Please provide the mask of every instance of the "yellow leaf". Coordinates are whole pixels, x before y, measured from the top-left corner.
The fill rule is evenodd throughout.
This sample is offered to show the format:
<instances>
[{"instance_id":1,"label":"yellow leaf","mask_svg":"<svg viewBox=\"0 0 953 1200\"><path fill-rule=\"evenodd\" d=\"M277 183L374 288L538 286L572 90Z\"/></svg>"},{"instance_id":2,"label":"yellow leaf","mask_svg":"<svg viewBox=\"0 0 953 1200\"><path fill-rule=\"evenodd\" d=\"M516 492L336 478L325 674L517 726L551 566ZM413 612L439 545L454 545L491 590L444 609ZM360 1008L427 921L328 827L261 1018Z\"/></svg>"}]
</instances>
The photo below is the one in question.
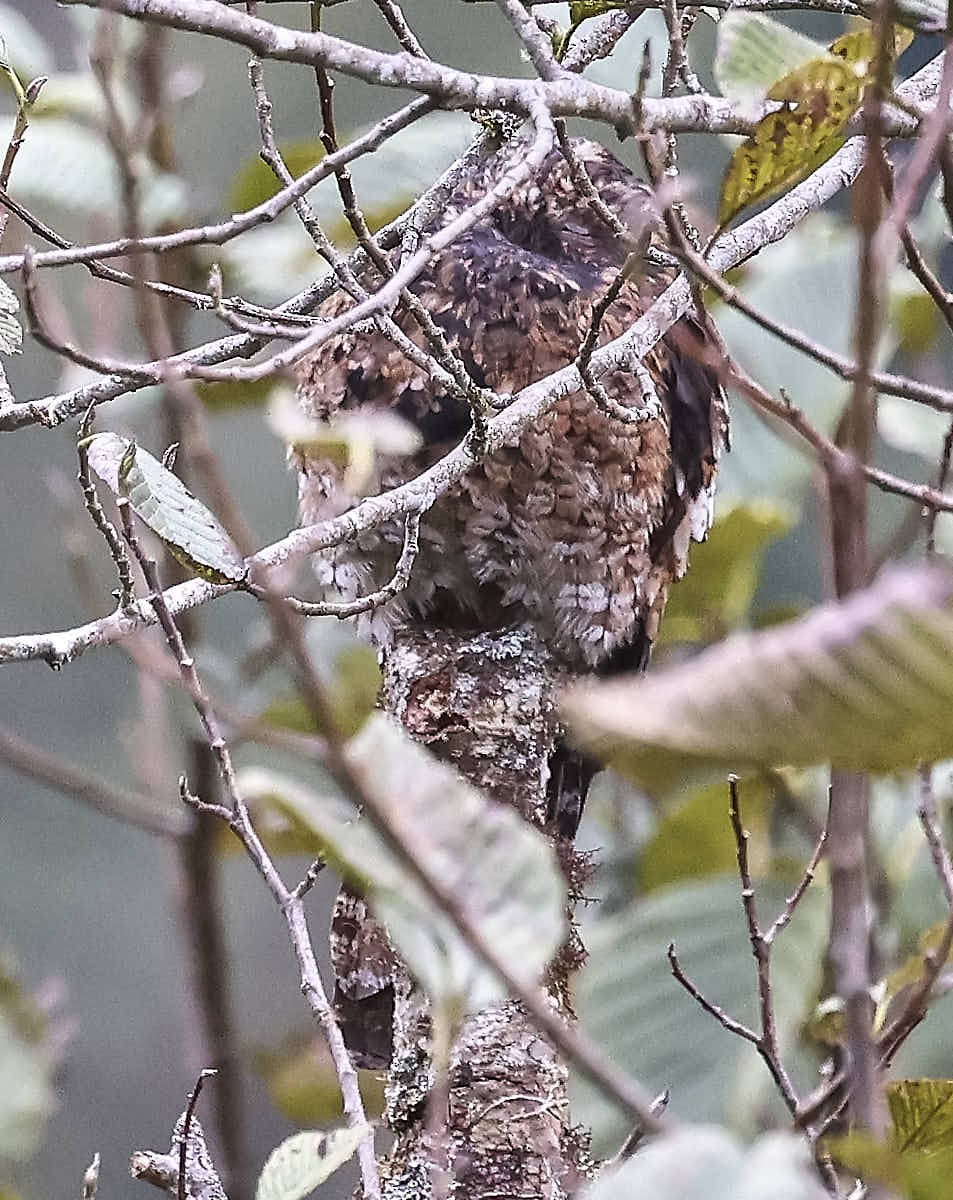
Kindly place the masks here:
<instances>
[{"instance_id":1,"label":"yellow leaf","mask_svg":"<svg viewBox=\"0 0 953 1200\"><path fill-rule=\"evenodd\" d=\"M858 77L855 65L840 56L826 55L796 69L775 84L768 95L770 99L784 101L789 106L766 116L758 124L754 134L737 148L723 180L719 211L719 225L723 227L745 208L803 180L836 152L844 142L846 125L858 107L866 76Z\"/></svg>"}]
</instances>

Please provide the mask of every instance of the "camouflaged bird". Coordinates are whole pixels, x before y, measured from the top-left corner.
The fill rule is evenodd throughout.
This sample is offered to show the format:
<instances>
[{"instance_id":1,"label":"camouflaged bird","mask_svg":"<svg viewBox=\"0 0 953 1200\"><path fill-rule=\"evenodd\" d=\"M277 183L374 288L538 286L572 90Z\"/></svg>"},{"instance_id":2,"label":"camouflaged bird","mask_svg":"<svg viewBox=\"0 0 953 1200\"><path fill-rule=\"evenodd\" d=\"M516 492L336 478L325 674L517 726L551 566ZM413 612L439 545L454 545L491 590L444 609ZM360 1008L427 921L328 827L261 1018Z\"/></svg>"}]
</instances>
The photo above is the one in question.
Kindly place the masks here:
<instances>
[{"instance_id":1,"label":"camouflaged bird","mask_svg":"<svg viewBox=\"0 0 953 1200\"><path fill-rule=\"evenodd\" d=\"M416 622L483 630L529 620L562 668L576 674L644 667L672 583L686 570L689 541L703 539L711 525L716 469L728 433L723 392L703 356L713 334L689 317L675 326L644 360L656 389L655 414L633 423L610 416L582 389L561 399L525 429L517 441L486 456L425 515L420 528L420 550L407 590L357 622L385 651L401 624ZM576 190L564 156L554 150L535 176L432 262L411 288L479 386L512 394L574 361L591 324L593 304L603 296L626 260L626 248ZM435 462L469 433L467 402L448 394L377 332L345 332L302 361L298 397L305 413L325 421L348 412L396 412L419 430L424 448L409 458L380 457L367 495L401 484ZM363 899L344 889L332 919L332 954L337 980L335 999L348 1045L360 1066L383 1067L389 1062L393 956L384 930L368 915ZM315 558L319 579L347 600L375 591L391 577L403 542L403 521L395 520ZM603 200L634 233L647 227L648 191L599 144L577 140L575 149ZM313 523L341 514L363 497L351 493L340 461L297 451L301 523ZM561 746L551 760L549 798L556 827L566 836L574 834L595 764ZM600 342L619 336L645 311L674 276L648 264L625 285L601 322ZM441 226L483 195L527 145L516 140L469 174L447 203ZM645 408L643 389L634 373L617 370L600 379L610 396L627 407ZM399 305L393 316L417 345L427 345L413 318ZM319 310L327 318L346 312L353 301L339 294ZM361 281L372 292L382 281L371 271Z\"/></svg>"},{"instance_id":2,"label":"camouflaged bird","mask_svg":"<svg viewBox=\"0 0 953 1200\"><path fill-rule=\"evenodd\" d=\"M526 429L515 444L494 451L433 507L421 525L420 551L408 588L388 604L357 620L365 633L384 648L403 621L462 622L481 630L529 619L556 658L570 671L578 673L644 666L673 580L685 573L689 541L703 539L711 524L716 468L728 432L723 392L702 356L710 334L686 317L644 359L660 401L654 416L631 424L610 416L582 389L560 400ZM516 190L481 223L436 257L412 288L478 384L502 393L514 393L574 361L590 325L593 304L604 294L627 257L625 248L576 190L563 154L553 150L534 179ZM420 430L424 449L409 458L381 458L367 495L406 482L465 438L471 424L466 401L444 393L394 345L377 332L346 333L322 345L299 369L299 398L306 413L326 421L351 410L396 412ZM372 591L391 578L404 535L399 519L316 557L319 579L349 600ZM595 142L576 141L575 148L602 198L631 229L645 225L648 192L621 163ZM363 497L349 493L340 463L316 456L297 455L301 521L310 524L342 513ZM646 265L623 290L602 321L600 342L618 337L642 314L670 281L673 273ZM469 175L451 198L439 222L451 219L483 195L525 145L517 140ZM615 371L601 379L609 395L625 406L643 407L643 390L633 372ZM393 316L416 344L427 345L415 322L399 307ZM338 316L354 302L340 294L323 305L321 316ZM381 282L372 272L361 281L371 291Z\"/></svg>"}]
</instances>

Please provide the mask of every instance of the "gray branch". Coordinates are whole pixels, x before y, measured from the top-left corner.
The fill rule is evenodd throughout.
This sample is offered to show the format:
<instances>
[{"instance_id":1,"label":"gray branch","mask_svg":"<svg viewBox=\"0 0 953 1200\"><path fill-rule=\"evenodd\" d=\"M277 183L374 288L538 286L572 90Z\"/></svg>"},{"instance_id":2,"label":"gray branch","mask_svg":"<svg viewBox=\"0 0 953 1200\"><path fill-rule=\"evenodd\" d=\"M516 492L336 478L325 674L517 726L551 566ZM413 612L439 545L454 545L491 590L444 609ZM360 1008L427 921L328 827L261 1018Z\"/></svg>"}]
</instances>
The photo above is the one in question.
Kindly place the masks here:
<instances>
[{"instance_id":1,"label":"gray branch","mask_svg":"<svg viewBox=\"0 0 953 1200\"><path fill-rule=\"evenodd\" d=\"M247 560L253 574L354 539L363 532L429 504L453 486L472 468L473 458L463 444L415 479L379 496L370 497L338 518L296 530ZM723 272L756 255L761 249L784 238L808 216L854 182L864 162L864 139L857 136L846 143L823 167L762 212L719 238L712 249L708 259L713 269ZM116 613L74 629L58 632L0 638L0 663L41 659L58 668L91 647L112 644L157 619L149 604L139 603L131 613ZM689 281L680 276L625 334L599 349L592 357L591 368L597 378L612 370L633 367L692 305ZM517 440L523 429L560 399L583 387L577 368L571 364L522 390L505 410L488 422L486 442L488 453ZM194 580L169 589L166 594L169 610L175 615L235 590L235 585L216 585ZM898 90L902 101L923 106L935 100L940 83L941 59L937 56ZM161 0L136 0L142 4L157 3Z\"/></svg>"}]
</instances>

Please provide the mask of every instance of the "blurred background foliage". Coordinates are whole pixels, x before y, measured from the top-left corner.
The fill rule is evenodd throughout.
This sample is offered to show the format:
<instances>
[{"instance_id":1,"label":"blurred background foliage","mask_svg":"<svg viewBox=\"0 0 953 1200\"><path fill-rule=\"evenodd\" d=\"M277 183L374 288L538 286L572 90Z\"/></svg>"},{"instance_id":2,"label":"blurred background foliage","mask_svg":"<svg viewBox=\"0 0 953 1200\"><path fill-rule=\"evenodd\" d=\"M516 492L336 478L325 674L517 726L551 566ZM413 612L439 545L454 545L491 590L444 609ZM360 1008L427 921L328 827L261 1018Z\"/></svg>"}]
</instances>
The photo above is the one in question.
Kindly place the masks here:
<instances>
[{"instance_id":1,"label":"blurred background foliage","mask_svg":"<svg viewBox=\"0 0 953 1200\"><path fill-rule=\"evenodd\" d=\"M0 1196L70 1195L95 1150L103 1154L103 1187L118 1195L133 1147L163 1146L198 1066L187 1036L184 951L175 925L176 867L168 849L0 767ZM607 773L591 796L581 836L599 862L584 923L592 958L577 989L581 1019L617 1059L655 1089L671 1088L671 1110L680 1118L721 1121L750 1134L776 1113L777 1100L755 1051L717 1027L672 981L664 955L675 940L686 968L711 998L746 1021L755 1013L755 978L740 906L724 786L645 797ZM672 598L656 662L674 661L736 630L764 626L802 611L829 594L824 502L812 461L786 436L736 401L732 451L722 470L717 527ZM11 193L72 241L108 238L118 229L118 181L101 129L102 103L85 63L92 14L10 0L0 5L0 34L20 78L49 74L11 180ZM245 1078L251 1157L256 1164L294 1126L331 1123L340 1106L323 1045L311 1035L279 921L258 879L239 856L223 855L223 901ZM90 615L70 563L89 552L103 612L112 572L78 512L72 424L53 431L28 429L0 439L5 519L0 524L0 627L5 634L73 626ZM92 652L53 678L37 665L7 668L0 677L0 720L19 733L111 780L149 787L134 747L153 737L163 753L164 802L171 804L193 717L179 696L167 702L154 729L142 730L142 712L157 712L131 661L118 648ZM170 49L175 169L145 168L146 223L154 230L219 217L258 202L274 187L257 159L255 115L241 50L198 38L175 38ZM840 352L847 353L857 246L845 214L834 206L744 267L734 280L759 307ZM943 902L917 826L915 784L907 777L878 780L873 810L884 1003L904 982L895 972L943 913ZM294 486L262 409L271 389L206 388L212 435L227 478L262 545L294 523ZM827 781L822 771L789 771L740 781L763 917L771 919L809 855L823 820ZM280 731L308 730L280 672L255 666L264 638L253 604L234 596L201 613L198 656L213 690ZM806 1086L823 1050L824 871L775 952L781 1035L796 1078ZM356 190L374 227L393 216L462 150L474 131L466 116L437 113L354 166ZM202 287L211 262L221 261L226 289L268 303L292 293L321 270L305 235L290 214L217 252L199 251L186 262L192 286ZM718 304L718 325L739 362L775 394L784 388L817 425L832 433L847 385ZM406 13L435 58L512 75L528 70L495 6L407 0ZM70 267L42 280L50 316L74 341L113 353L140 354L126 293ZM950 378L953 360L932 308L897 267L880 360L939 383ZM888 398L880 407L878 462L917 479L932 477L947 428L947 417ZM305 68L268 66L278 133L296 173L319 158L313 78ZM953 1005L941 998L900 1055L898 1074L953 1076ZM875 551L882 560L922 554L925 523L906 504L872 492ZM682 137L682 162L698 220L709 227L728 141ZM8 370L18 400L75 387L82 374L30 343ZM111 403L99 421L160 453L165 434L154 391ZM308 636L343 703L367 682L347 668L352 638L338 623L315 621ZM661 63L662 21L648 12L591 77L631 88L646 38ZM398 103L396 96L342 79L335 99L342 135L359 131ZM327 30L387 48L388 34L371 5L355 0L327 11ZM611 1150L626 1130L591 1092L579 1089L577 1116L594 1124L597 1150ZM948 268L947 236L939 205L931 194L914 224L927 256ZM317 768L285 752L242 743L239 762L276 768L314 785ZM342 246L349 240L332 184L312 194L317 214ZM703 17L688 45L703 82L710 85L714 27ZM327 877L314 893L313 922L318 947L335 883ZM823 41L843 31L840 20L815 16L789 22ZM190 314L184 328L190 342L217 334L212 318ZM920 38L901 63L908 74L933 48ZM267 15L300 25L301 6L278 4ZM953 551L953 519L939 518L938 547ZM372 1111L380 1110L380 1080L368 1075L364 1085ZM948 768L934 773L941 802L953 791ZM12 221L3 248L13 250L25 231ZM306 849L286 827L288 853ZM130 52L141 33L126 26ZM612 149L633 163L631 146Z\"/></svg>"}]
</instances>

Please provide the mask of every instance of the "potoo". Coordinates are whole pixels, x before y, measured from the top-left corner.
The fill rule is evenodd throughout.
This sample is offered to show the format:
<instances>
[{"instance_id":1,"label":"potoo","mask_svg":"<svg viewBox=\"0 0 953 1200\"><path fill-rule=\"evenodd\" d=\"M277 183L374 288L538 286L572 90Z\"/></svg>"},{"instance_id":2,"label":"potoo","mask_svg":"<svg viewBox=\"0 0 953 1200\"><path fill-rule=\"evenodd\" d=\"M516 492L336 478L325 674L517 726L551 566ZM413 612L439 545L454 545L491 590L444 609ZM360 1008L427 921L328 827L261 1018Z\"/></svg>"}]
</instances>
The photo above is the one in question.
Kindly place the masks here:
<instances>
[{"instance_id":1,"label":"potoo","mask_svg":"<svg viewBox=\"0 0 953 1200\"><path fill-rule=\"evenodd\" d=\"M703 539L711 524L716 467L728 433L724 396L707 358L712 336L695 318L682 318L643 361L654 388L646 389L634 371L614 370L599 380L612 400L643 414L637 421L622 421L583 388L561 399L524 430L517 441L487 455L422 518L419 555L408 587L392 601L357 620L384 651L398 628L410 622L484 630L530 621L556 660L573 674L644 667L673 581L685 572L690 541ZM411 288L478 386L513 394L576 360L593 318L593 307L612 285L627 257L626 247L576 188L562 152L553 150L535 175L432 262ZM306 413L326 421L349 411L398 413L420 431L424 448L411 458L379 458L368 494L392 488L421 472L469 434L470 412L466 399L447 393L380 333L347 331L304 360L299 371L299 399ZM349 600L378 589L391 577L404 539L400 519L316 557L320 580ZM621 163L595 142L576 141L573 146L603 201L634 232L647 226L648 192ZM301 521L308 524L341 514L363 497L349 492L341 465L328 458L298 454ZM674 276L648 258L626 281L601 321L599 342L618 337L646 310ZM573 833L592 771L581 757L566 751L554 758L550 795L560 830ZM485 194L526 144L516 140L467 175L438 219L443 225ZM426 349L426 338L406 308L398 305L393 318L416 344ZM341 293L324 305L320 315L337 317L354 302ZM360 282L372 293L383 280L370 270Z\"/></svg>"}]
</instances>

